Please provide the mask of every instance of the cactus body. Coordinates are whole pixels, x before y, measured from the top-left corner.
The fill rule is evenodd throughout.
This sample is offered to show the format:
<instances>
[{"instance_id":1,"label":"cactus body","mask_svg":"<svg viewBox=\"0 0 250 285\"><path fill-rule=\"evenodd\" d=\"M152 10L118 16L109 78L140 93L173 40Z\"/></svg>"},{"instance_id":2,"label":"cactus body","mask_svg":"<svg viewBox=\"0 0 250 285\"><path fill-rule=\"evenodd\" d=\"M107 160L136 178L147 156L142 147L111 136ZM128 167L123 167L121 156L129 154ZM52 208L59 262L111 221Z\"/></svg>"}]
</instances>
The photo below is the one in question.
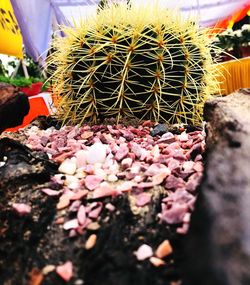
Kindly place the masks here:
<instances>
[{"instance_id":1,"label":"cactus body","mask_svg":"<svg viewBox=\"0 0 250 285\"><path fill-rule=\"evenodd\" d=\"M209 40L207 33L203 32L191 21L182 19L177 12L161 9L157 6L148 5L144 6L127 6L124 4L107 6L94 18L83 22L77 27L65 29L66 37L58 40L55 44L56 51L52 56L51 63L57 67L52 76L54 84L54 92L61 97L59 108L59 116L64 122L81 123L85 120L95 121L99 118L110 116L116 117L118 122L123 116L135 116L139 118L172 123L193 123L201 120L201 113L202 105L209 95L214 93L217 87L212 70L212 60L210 55Z\"/></svg>"}]
</instances>

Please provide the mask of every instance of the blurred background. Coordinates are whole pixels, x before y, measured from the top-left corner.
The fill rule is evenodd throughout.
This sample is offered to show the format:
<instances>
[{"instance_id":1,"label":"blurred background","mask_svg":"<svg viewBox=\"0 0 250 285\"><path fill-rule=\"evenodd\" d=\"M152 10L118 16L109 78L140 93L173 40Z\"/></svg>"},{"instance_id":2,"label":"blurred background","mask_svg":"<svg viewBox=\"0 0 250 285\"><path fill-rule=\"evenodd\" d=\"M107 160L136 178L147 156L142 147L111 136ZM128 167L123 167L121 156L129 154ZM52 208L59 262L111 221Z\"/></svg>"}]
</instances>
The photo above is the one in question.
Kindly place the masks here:
<instances>
[{"instance_id":1,"label":"blurred background","mask_svg":"<svg viewBox=\"0 0 250 285\"><path fill-rule=\"evenodd\" d=\"M29 97L30 105L30 111L22 126L28 123L38 115L47 115L54 112L54 108L50 86L44 66L49 52L51 41L54 37L64 36L60 29L61 25L71 26L83 19L95 15L100 7L115 1L103 0L38 0L34 1L28 0L1 0L0 7L0 82L12 84L17 87ZM194 16L197 20L201 29L209 27L212 31L212 40L214 45L220 47L222 51L220 57L216 54L221 86L221 94L226 95L240 88L250 87L250 0L181 0L177 1L161 0L155 0L162 8L179 9L184 17ZM136 4L146 4L146 0L130 0Z\"/></svg>"}]
</instances>

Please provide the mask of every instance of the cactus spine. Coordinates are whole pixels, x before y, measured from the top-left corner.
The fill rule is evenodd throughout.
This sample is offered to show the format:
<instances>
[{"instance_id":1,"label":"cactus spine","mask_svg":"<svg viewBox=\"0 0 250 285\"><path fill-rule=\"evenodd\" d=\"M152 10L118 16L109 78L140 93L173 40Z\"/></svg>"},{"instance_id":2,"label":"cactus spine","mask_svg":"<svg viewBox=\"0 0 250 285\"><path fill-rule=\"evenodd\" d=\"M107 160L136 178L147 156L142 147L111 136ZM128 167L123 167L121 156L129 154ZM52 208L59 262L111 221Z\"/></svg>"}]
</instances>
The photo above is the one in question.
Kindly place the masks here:
<instances>
[{"instance_id":1,"label":"cactus spine","mask_svg":"<svg viewBox=\"0 0 250 285\"><path fill-rule=\"evenodd\" d=\"M210 54L210 41L206 32L200 30L194 22L182 19L178 12L160 9L157 5L150 5L140 6L122 4L107 6L94 17L85 21L73 28L65 28L66 37L55 41L55 51L50 61L57 67L51 77L54 83L54 93L61 97L57 116L67 123L80 124L85 120L94 122L99 118L110 116L116 117L118 122L123 116L135 116L139 118L172 123L195 123L201 120L203 103L210 95L216 92L217 86L213 72L212 61Z\"/></svg>"}]
</instances>

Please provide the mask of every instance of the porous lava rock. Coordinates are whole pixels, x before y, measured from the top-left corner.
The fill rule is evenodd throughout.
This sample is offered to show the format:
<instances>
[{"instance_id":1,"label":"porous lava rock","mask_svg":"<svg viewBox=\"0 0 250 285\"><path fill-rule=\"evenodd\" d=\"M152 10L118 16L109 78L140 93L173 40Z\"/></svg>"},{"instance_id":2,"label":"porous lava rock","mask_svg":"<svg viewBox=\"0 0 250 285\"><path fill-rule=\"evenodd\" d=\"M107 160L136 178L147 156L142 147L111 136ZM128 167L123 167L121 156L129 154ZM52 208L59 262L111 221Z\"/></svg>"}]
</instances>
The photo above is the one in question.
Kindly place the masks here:
<instances>
[{"instance_id":1,"label":"porous lava rock","mask_svg":"<svg viewBox=\"0 0 250 285\"><path fill-rule=\"evenodd\" d=\"M249 173L250 165L250 94L249 90L239 90L239 91L226 97L215 99L206 103L204 111L205 119L207 122L207 133L206 144L207 150L205 164L205 172L203 181L200 186L196 207L191 220L191 225L186 246L186 262L183 267L186 274L184 285L246 285L250 284L250 273L249 269L250 263L250 175Z\"/></svg>"}]
</instances>

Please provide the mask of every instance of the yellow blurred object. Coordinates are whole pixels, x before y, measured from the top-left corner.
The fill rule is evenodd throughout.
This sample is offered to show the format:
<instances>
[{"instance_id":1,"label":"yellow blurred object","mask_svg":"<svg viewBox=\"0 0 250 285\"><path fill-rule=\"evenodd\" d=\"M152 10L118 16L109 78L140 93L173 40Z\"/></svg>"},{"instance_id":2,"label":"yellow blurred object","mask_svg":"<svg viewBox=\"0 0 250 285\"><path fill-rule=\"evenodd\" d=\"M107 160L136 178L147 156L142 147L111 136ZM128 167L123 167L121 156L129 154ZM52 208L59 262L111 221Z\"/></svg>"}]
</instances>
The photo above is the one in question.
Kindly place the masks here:
<instances>
[{"instance_id":1,"label":"yellow blurred object","mask_svg":"<svg viewBox=\"0 0 250 285\"><path fill-rule=\"evenodd\" d=\"M218 80L220 83L221 94L223 95L227 95L241 88L250 88L250 57L249 57L238 60L232 60L227 62L221 63L216 66L217 70L217 76Z\"/></svg>"},{"instance_id":2,"label":"yellow blurred object","mask_svg":"<svg viewBox=\"0 0 250 285\"><path fill-rule=\"evenodd\" d=\"M3 53L9 55L15 56L19 58L23 58L22 47L22 39L21 32L18 25L13 9L11 5L10 0L1 0L0 3L0 53Z\"/></svg>"}]
</instances>

